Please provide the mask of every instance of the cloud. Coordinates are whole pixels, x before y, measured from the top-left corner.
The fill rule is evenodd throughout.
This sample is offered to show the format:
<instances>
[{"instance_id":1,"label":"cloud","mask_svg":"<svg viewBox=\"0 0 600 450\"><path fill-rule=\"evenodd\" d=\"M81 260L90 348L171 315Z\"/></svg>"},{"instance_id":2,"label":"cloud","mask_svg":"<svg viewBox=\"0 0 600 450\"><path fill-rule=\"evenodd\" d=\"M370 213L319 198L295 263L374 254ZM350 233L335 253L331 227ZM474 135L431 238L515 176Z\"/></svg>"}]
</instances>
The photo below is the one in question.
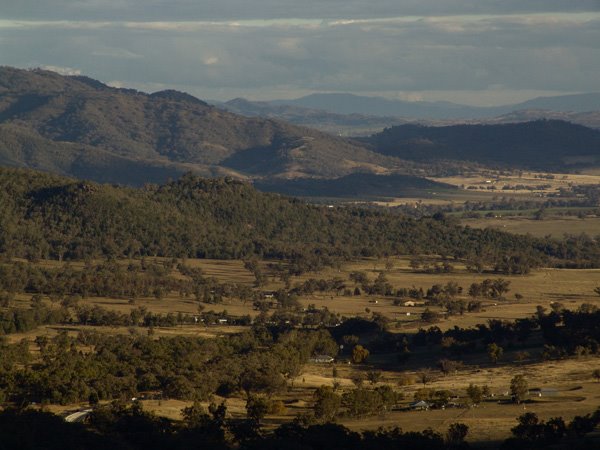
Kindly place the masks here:
<instances>
[{"instance_id":1,"label":"cloud","mask_svg":"<svg viewBox=\"0 0 600 450\"><path fill-rule=\"evenodd\" d=\"M514 14L520 2L481 2L476 14L458 14L467 8L458 8L449 16L431 1L375 2L373 9L393 11L393 5L401 3L405 9L422 15L373 15L365 10L366 2L308 1L304 7L316 9L304 18L251 18L247 6L239 10L238 17L214 12L198 20L191 16L182 21L170 20L166 17L149 20L134 19L125 14L91 20L92 12L104 2L79 0L77 4L88 11L85 19L59 20L37 19L0 21L0 51L4 64L26 67L44 65L76 67L84 74L103 80L118 80L119 85L148 90L171 88L186 90L202 98L228 99L237 96L268 98L318 91L344 91L430 99L434 92L453 93L476 100L478 91L486 99L527 95L533 92L600 91L600 12L556 13L558 2L526 2L534 13ZM340 16L327 18L322 17L336 5L340 7ZM491 14L491 3L503 3L502 14ZM274 2L258 1L256 7L274 6ZM190 2L176 2L192 9L200 2ZM165 2L148 0L150 10ZM138 2L124 2L124 12ZM542 12L542 3L547 4L550 12ZM447 0L456 5L474 3ZM598 2L572 2L581 5ZM235 1L222 4L238 5Z\"/></svg>"},{"instance_id":2,"label":"cloud","mask_svg":"<svg viewBox=\"0 0 600 450\"><path fill-rule=\"evenodd\" d=\"M294 18L305 19L360 19L365 18L416 15L498 14L509 14L514 13L596 11L600 10L600 2L596 0L463 0L372 0L368 2L361 0L253 0L100 0L13 0L0 0L0 9L6 19L104 20L169 21L192 20L229 20Z\"/></svg>"},{"instance_id":3,"label":"cloud","mask_svg":"<svg viewBox=\"0 0 600 450\"><path fill-rule=\"evenodd\" d=\"M77 76L82 74L82 70L76 69L69 67L62 67L50 65L43 65L39 68L46 70L58 73L62 75L71 76Z\"/></svg>"},{"instance_id":4,"label":"cloud","mask_svg":"<svg viewBox=\"0 0 600 450\"><path fill-rule=\"evenodd\" d=\"M143 56L123 48L111 47L99 47L92 51L91 55L94 56L104 57L114 59L138 59L143 58Z\"/></svg>"}]
</instances>

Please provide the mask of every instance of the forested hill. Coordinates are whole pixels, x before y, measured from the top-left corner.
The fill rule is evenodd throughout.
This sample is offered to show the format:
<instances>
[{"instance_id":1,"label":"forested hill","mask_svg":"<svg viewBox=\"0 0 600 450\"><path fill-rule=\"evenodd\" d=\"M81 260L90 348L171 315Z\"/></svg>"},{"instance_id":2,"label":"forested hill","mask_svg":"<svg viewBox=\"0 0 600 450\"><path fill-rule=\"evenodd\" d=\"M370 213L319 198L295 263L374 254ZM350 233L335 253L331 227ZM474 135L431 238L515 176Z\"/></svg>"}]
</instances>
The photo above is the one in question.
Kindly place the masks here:
<instances>
[{"instance_id":1,"label":"forested hill","mask_svg":"<svg viewBox=\"0 0 600 450\"><path fill-rule=\"evenodd\" d=\"M367 150L363 145L313 130L270 119L244 117L215 108L190 95L172 90L148 94L128 89L117 89L86 77L72 77L42 70L23 70L0 66L0 165L31 168L104 182L140 185L146 182L164 182L168 178L190 171L207 176L311 176L342 176L357 170L369 171L379 168L396 169L402 166L398 160Z\"/></svg>"},{"instance_id":2,"label":"forested hill","mask_svg":"<svg viewBox=\"0 0 600 450\"><path fill-rule=\"evenodd\" d=\"M562 265L593 266L600 261L598 245L590 240L581 238L564 241L541 240L494 231L464 228L444 217L416 220L402 217L387 211L372 211L355 208L332 208L313 206L275 194L259 193L248 184L230 179L204 179L189 175L161 186L151 185L138 189L90 183L24 170L0 169L0 252L6 256L36 258L76 259L110 256L115 257L151 255L181 257L241 258L253 255L306 261L359 256L417 253L439 254L480 261L491 266L510 263L516 272L518 264L552 263Z\"/></svg>"},{"instance_id":3,"label":"forested hill","mask_svg":"<svg viewBox=\"0 0 600 450\"><path fill-rule=\"evenodd\" d=\"M373 149L384 154L417 161L446 160L474 161L485 164L543 170L556 170L563 171L570 167L574 169L581 166L600 165L600 131L558 120L541 120L529 122L494 125L459 125L439 127L431 127L415 125L402 125L389 128L367 139Z\"/></svg>"}]
</instances>

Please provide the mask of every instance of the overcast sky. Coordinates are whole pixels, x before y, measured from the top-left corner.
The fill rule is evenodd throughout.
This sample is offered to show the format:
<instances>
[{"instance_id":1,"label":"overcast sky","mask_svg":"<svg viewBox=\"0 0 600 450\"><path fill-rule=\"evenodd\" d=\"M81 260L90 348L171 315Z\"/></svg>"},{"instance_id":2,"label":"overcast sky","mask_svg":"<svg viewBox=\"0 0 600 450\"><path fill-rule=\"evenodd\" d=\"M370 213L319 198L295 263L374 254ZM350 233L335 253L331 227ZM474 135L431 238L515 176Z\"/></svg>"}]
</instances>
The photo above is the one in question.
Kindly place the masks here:
<instances>
[{"instance_id":1,"label":"overcast sky","mask_svg":"<svg viewBox=\"0 0 600 450\"><path fill-rule=\"evenodd\" d=\"M149 92L167 88L181 89L204 99L225 100L240 96L252 99L292 98L314 92L347 92L407 99L443 100L482 105L512 103L540 95L600 91L600 0L221 0L0 0L0 64L21 67L45 67L68 73L81 73L115 86L132 87Z\"/></svg>"}]
</instances>

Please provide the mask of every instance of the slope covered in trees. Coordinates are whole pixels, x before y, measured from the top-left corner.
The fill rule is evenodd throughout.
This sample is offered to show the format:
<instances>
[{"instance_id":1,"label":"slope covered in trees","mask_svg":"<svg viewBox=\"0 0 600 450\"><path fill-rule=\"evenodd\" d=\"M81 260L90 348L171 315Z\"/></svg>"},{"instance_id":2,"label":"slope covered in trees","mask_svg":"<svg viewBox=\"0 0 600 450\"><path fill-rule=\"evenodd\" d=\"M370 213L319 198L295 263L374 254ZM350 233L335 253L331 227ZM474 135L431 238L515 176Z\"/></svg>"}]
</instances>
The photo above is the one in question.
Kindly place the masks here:
<instances>
[{"instance_id":1,"label":"slope covered in trees","mask_svg":"<svg viewBox=\"0 0 600 450\"><path fill-rule=\"evenodd\" d=\"M441 160L458 160L479 162L484 164L534 169L563 171L570 168L587 167L600 164L600 131L556 120L541 120L531 122L495 125L459 125L440 127L430 127L415 125L403 125L390 128L367 139L375 150L384 154L410 160L422 161Z\"/></svg>"},{"instance_id":2,"label":"slope covered in trees","mask_svg":"<svg viewBox=\"0 0 600 450\"><path fill-rule=\"evenodd\" d=\"M102 185L22 170L0 169L0 253L31 258L80 259L89 257L154 255L180 257L242 258L256 255L271 258L345 258L359 256L418 253L439 254L513 267L551 263L562 265L595 266L600 262L599 244L586 236L561 240L537 239L494 231L465 228L441 215L418 220L403 217L386 210L368 210L357 208L332 208L313 206L274 194L260 193L246 183L229 179L205 179L187 175L176 181L161 185L149 185L139 189Z\"/></svg>"}]
</instances>

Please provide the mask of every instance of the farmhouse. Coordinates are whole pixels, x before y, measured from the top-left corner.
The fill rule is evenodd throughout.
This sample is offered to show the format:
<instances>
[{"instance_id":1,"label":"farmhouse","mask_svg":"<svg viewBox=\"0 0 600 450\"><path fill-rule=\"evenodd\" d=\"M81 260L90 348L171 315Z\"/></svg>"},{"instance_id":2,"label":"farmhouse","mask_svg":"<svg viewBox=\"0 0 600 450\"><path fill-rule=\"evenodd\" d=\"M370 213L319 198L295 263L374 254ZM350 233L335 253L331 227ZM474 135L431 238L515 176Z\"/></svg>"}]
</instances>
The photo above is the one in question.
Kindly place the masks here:
<instances>
[{"instance_id":1,"label":"farmhouse","mask_svg":"<svg viewBox=\"0 0 600 450\"><path fill-rule=\"evenodd\" d=\"M430 408L430 404L423 400L419 400L421 401L417 401L410 404L409 407L412 410L427 410Z\"/></svg>"}]
</instances>

